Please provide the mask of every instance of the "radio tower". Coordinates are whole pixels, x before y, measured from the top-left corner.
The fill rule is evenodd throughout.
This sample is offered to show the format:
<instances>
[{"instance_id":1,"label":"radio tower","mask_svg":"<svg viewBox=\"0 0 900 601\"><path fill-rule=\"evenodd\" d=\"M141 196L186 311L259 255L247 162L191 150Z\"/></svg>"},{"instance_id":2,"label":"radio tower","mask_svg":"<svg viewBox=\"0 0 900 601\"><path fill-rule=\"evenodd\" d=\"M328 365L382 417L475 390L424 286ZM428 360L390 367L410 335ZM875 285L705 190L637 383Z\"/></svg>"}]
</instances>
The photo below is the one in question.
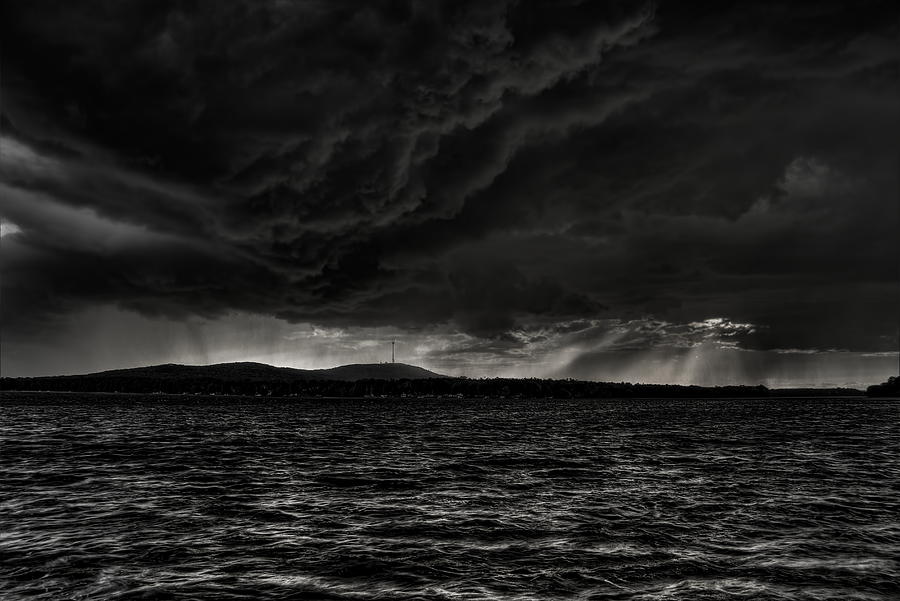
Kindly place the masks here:
<instances>
[{"instance_id":1,"label":"radio tower","mask_svg":"<svg viewBox=\"0 0 900 601\"><path fill-rule=\"evenodd\" d=\"M394 363L395 361L395 352L394 354L395 341L391 341L392 348L392 352L391 363Z\"/></svg>"}]
</instances>

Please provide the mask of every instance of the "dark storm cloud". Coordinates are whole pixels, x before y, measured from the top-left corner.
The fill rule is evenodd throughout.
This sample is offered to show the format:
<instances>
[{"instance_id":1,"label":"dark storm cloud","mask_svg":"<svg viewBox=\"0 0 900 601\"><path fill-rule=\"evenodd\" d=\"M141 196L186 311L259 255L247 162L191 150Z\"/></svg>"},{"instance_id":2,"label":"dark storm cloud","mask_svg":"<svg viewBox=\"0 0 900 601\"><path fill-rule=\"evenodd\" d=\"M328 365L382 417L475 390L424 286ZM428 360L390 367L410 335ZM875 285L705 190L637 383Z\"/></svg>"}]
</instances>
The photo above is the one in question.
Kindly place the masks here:
<instances>
[{"instance_id":1,"label":"dark storm cloud","mask_svg":"<svg viewBox=\"0 0 900 601\"><path fill-rule=\"evenodd\" d=\"M412 330L449 323L500 353L529 347L521 332L598 319L690 324L721 316L750 326L729 336L746 348L895 349L896 282L898 73L896 8L886 2L792 4L573 2L44 2L3 3L4 100L0 214L23 230L3 238L3 328L35 331L72 308L112 303L150 315L214 315L236 310L335 326L396 326ZM663 344L653 332L637 327L630 348Z\"/></svg>"}]
</instances>

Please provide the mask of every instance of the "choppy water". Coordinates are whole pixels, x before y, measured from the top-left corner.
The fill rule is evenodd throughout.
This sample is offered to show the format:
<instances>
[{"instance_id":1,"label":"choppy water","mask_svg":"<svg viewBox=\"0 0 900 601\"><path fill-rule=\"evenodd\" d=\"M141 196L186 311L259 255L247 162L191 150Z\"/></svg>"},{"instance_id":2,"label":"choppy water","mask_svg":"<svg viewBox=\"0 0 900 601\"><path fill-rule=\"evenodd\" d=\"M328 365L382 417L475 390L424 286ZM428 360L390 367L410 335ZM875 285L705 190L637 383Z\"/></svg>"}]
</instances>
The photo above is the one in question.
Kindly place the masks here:
<instances>
[{"instance_id":1,"label":"choppy water","mask_svg":"<svg viewBox=\"0 0 900 601\"><path fill-rule=\"evenodd\" d=\"M315 401L3 393L0 399L0 597L7 599L663 599L898 599L900 592L900 403L868 400L446 401L429 400Z\"/></svg>"}]
</instances>

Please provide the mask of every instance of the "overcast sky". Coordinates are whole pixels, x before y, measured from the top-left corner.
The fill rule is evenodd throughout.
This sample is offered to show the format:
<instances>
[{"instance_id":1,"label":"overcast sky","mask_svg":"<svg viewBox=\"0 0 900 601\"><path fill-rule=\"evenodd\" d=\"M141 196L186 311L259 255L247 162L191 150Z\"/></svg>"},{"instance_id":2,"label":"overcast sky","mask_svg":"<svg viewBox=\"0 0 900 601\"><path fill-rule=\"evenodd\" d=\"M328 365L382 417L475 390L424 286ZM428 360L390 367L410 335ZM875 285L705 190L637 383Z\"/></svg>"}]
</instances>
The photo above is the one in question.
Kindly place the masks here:
<instances>
[{"instance_id":1,"label":"overcast sky","mask_svg":"<svg viewBox=\"0 0 900 601\"><path fill-rule=\"evenodd\" d=\"M895 2L794 2L389 1L84 1L6 0L2 6L2 116L0 150L2 375L74 373L162 362L200 363L251 360L303 368L388 360L394 338L399 359L449 374L564 377L652 382L867 385L897 372L900 86L898 9Z\"/></svg>"}]
</instances>

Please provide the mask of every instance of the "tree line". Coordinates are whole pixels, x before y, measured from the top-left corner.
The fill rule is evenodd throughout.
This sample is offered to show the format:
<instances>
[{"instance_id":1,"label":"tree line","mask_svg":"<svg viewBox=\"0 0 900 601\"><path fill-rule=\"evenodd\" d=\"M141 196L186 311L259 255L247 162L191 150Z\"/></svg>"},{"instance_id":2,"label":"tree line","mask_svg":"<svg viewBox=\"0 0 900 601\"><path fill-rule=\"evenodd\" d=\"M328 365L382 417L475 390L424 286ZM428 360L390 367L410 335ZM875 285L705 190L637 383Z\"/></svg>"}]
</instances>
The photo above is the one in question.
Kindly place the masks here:
<instances>
[{"instance_id":1,"label":"tree line","mask_svg":"<svg viewBox=\"0 0 900 601\"><path fill-rule=\"evenodd\" d=\"M892 376L884 383L869 386L866 392L868 397L900 397L900 377L896 376Z\"/></svg>"},{"instance_id":2,"label":"tree line","mask_svg":"<svg viewBox=\"0 0 900 601\"><path fill-rule=\"evenodd\" d=\"M506 378L475 379L461 378L441 378L382 380L372 379L352 381L332 380L270 379L226 379L203 377L174 379L124 376L68 376L0 379L0 390L41 391L147 393L218 395L326 397L403 397L562 398L629 398L650 397L683 398L798 396L829 396L860 395L860 391L852 389L770 389L764 386L722 386L712 387L584 381L567 379L558 380L533 378L518 379Z\"/></svg>"}]
</instances>

